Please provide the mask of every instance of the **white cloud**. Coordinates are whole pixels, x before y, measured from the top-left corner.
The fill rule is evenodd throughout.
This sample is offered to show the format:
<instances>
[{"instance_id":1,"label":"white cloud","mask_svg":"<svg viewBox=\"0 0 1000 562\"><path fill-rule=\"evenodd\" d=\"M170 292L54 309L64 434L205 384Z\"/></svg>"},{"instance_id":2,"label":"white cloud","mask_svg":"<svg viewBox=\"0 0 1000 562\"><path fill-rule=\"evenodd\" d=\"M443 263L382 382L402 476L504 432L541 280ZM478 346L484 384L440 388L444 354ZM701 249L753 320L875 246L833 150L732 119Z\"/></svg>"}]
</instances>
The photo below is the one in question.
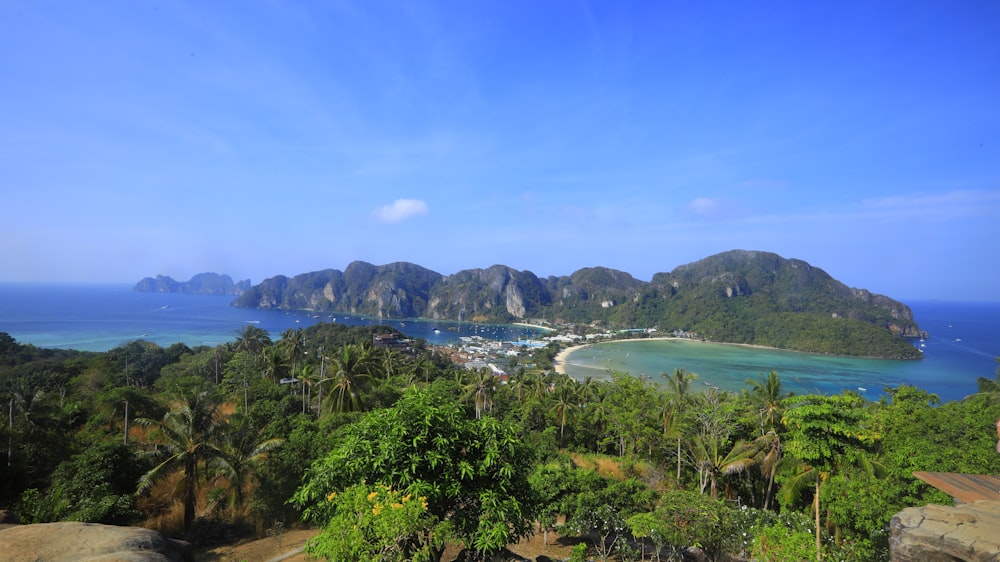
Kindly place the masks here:
<instances>
[{"instance_id":1,"label":"white cloud","mask_svg":"<svg viewBox=\"0 0 1000 562\"><path fill-rule=\"evenodd\" d=\"M741 201L716 198L698 197L685 204L681 209L682 213L698 220L719 220L736 219L744 217L748 214Z\"/></svg>"},{"instance_id":2,"label":"white cloud","mask_svg":"<svg viewBox=\"0 0 1000 562\"><path fill-rule=\"evenodd\" d=\"M375 211L375 216L381 221L385 223L397 223L415 216L428 214L429 207L424 201L415 199L397 199L392 204L384 206Z\"/></svg>"}]
</instances>

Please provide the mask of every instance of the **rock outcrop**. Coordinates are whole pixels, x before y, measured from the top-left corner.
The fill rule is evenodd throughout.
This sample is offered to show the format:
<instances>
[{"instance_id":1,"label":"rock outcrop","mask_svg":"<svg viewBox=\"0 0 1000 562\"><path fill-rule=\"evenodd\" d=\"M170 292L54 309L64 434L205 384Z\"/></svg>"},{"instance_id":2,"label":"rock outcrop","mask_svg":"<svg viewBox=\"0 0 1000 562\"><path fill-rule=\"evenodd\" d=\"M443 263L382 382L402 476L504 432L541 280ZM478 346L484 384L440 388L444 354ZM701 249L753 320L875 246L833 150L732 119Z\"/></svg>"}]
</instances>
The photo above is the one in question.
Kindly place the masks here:
<instances>
[{"instance_id":1,"label":"rock outcrop","mask_svg":"<svg viewBox=\"0 0 1000 562\"><path fill-rule=\"evenodd\" d=\"M890 561L898 562L1000 562L1000 501L978 501L954 506L929 505L921 507L906 508L893 516L890 525Z\"/></svg>"},{"instance_id":2,"label":"rock outcrop","mask_svg":"<svg viewBox=\"0 0 1000 562\"><path fill-rule=\"evenodd\" d=\"M862 289L853 289L800 259L785 259L773 253L735 250L681 266L669 273L656 273L650 282L641 281L622 271L601 267L583 268L568 276L540 278L530 271L519 271L504 265L464 270L445 276L412 263L398 262L380 266L354 261L342 272L331 268L290 277L274 276L248 289L232 303L237 307L298 309L344 313L382 319L422 317L431 319L502 323L539 319L554 323L586 324L615 328L628 327L697 333L710 341L753 344L807 352L878 358L921 358L920 351L900 336L924 336L907 305Z\"/></svg>"},{"instance_id":3,"label":"rock outcrop","mask_svg":"<svg viewBox=\"0 0 1000 562\"><path fill-rule=\"evenodd\" d=\"M0 554L0 562L32 562L42 560L49 562L70 562L77 561L100 562L186 562L194 559L186 543L168 538L153 530L135 527L122 527L88 523L59 522L6 527L0 531L0 545L4 546Z\"/></svg>"},{"instance_id":4,"label":"rock outcrop","mask_svg":"<svg viewBox=\"0 0 1000 562\"><path fill-rule=\"evenodd\" d=\"M177 281L168 276L158 275L154 278L148 277L141 280L134 286L134 291L145 292L202 294L219 295L232 295L239 296L252 286L249 279L236 282L228 275L221 275L214 273L201 273L192 277L189 281L183 282Z\"/></svg>"}]
</instances>

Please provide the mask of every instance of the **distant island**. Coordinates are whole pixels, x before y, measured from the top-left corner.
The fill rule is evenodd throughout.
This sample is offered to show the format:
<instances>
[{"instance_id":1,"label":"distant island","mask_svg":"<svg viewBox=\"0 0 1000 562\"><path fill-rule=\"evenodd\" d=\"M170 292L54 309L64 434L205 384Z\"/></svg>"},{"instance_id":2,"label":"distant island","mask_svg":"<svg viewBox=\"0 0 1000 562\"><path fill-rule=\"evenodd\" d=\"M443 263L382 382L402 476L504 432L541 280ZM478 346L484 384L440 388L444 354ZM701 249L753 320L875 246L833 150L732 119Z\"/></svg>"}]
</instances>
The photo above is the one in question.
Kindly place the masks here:
<instances>
[{"instance_id":1,"label":"distant island","mask_svg":"<svg viewBox=\"0 0 1000 562\"><path fill-rule=\"evenodd\" d=\"M135 285L134 290L141 292L176 293L223 295L239 296L251 287L250 279L236 282L228 275L208 272L195 275L189 281L181 282L175 280L168 276L158 275L154 278L148 277L141 280Z\"/></svg>"},{"instance_id":2,"label":"distant island","mask_svg":"<svg viewBox=\"0 0 1000 562\"><path fill-rule=\"evenodd\" d=\"M233 301L233 306L338 312L385 319L421 318L489 323L536 322L554 325L619 329L639 328L654 329L661 335L675 334L715 342L752 344L792 350L871 358L921 358L921 352L903 338L925 337L907 305L887 297L845 285L803 260L787 259L770 252L733 250L655 274L650 282L639 281L626 272L600 267L583 268L568 276L540 278L529 271L519 271L503 265L462 271L446 276L412 263L400 262L379 266L356 260L343 271L328 269L289 277L278 275L246 289Z\"/></svg>"}]
</instances>

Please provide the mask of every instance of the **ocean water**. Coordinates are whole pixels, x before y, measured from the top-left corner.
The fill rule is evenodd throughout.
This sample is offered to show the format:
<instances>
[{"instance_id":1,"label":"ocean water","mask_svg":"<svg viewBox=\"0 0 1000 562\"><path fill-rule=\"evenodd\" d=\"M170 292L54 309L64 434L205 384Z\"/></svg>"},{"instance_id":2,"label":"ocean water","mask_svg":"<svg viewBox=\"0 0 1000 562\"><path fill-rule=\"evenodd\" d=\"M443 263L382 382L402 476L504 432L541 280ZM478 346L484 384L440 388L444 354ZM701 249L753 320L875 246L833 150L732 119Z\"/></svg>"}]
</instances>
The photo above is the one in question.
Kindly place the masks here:
<instances>
[{"instance_id":1,"label":"ocean water","mask_svg":"<svg viewBox=\"0 0 1000 562\"><path fill-rule=\"evenodd\" d=\"M653 340L610 342L580 348L570 353L565 364L567 373L575 377L607 378L612 370L648 377L654 382L662 383L661 373L671 374L676 367L698 374L695 386L706 388L713 385L725 390L738 391L746 387L746 380L774 370L780 375L785 390L797 393L837 393L843 390L856 390L868 399L876 400L883 395L885 388L907 383L937 394L943 400L957 400L976 392L978 377L994 378L998 365L995 358L1000 357L1000 303L908 302L918 323L931 336L922 343L914 339L913 344L924 351L922 359L907 361L858 359L683 340Z\"/></svg>"},{"instance_id":2,"label":"ocean water","mask_svg":"<svg viewBox=\"0 0 1000 562\"><path fill-rule=\"evenodd\" d=\"M515 340L536 338L542 332L527 327L418 320L380 320L362 316L298 311L244 309L229 306L234 297L226 296L134 292L128 285L81 285L0 283L0 332L6 332L19 342L44 347L97 351L106 351L133 340L142 339L166 346L176 343L213 346L236 339L245 326L253 325L267 331L273 340L278 340L284 330L310 326L320 322L334 322L352 325L388 324L411 337L422 338L433 344L446 344L464 336L479 336L494 340Z\"/></svg>"},{"instance_id":3,"label":"ocean water","mask_svg":"<svg viewBox=\"0 0 1000 562\"><path fill-rule=\"evenodd\" d=\"M575 377L606 378L612 369L662 382L660 375L681 367L700 376L695 386L713 385L735 392L745 387L745 380L775 369L788 390L798 393L855 390L875 401L886 387L909 383L937 394L944 400L956 400L975 392L977 377L994 378L997 368L996 357L1000 357L1000 303L908 302L920 326L932 335L923 344L923 360L905 361L855 359L691 341L657 341L611 342L578 349L568 356L566 372ZM105 351L139 338L165 346L180 342L190 346L213 345L235 340L248 323L263 329L276 341L285 329L309 326L322 321L356 325L389 324L409 336L423 338L434 344L446 344L464 336L478 335L488 339L509 341L539 337L543 332L526 327L418 320L381 321L361 316L300 311L242 309L229 306L233 297L133 292L129 285L52 285L0 283L0 332L7 332L19 342L44 347Z\"/></svg>"}]
</instances>

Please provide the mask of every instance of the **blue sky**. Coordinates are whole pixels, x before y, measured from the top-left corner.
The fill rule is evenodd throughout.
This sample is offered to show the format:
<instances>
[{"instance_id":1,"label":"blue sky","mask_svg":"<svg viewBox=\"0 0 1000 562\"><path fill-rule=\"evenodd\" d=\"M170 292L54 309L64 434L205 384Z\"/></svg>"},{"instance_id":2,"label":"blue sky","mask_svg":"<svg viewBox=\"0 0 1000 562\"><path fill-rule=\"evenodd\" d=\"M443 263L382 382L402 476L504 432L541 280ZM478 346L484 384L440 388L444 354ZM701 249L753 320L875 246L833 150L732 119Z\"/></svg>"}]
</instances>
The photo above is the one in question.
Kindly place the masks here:
<instances>
[{"instance_id":1,"label":"blue sky","mask_svg":"<svg viewBox=\"0 0 1000 562\"><path fill-rule=\"evenodd\" d=\"M343 269L352 261L417 263L444 274L499 263L547 277L602 264L643 278L728 249L764 250L808 261L848 284L899 298L997 301L1000 279L1000 4L993 2L488 2L325 2L15 1L0 4L0 281L130 282L159 273L183 280L200 271L214 271L253 281L327 268Z\"/></svg>"}]
</instances>

